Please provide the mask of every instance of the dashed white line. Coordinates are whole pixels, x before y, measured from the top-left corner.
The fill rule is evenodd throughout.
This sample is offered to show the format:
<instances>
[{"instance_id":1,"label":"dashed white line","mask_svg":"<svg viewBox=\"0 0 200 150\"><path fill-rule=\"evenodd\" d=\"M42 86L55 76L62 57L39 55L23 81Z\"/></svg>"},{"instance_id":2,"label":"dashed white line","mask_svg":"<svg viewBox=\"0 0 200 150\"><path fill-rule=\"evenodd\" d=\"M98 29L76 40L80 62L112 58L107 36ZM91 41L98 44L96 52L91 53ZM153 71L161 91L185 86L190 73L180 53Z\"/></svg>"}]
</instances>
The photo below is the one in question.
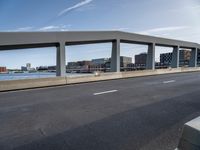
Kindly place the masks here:
<instances>
[{"instance_id":1,"label":"dashed white line","mask_svg":"<svg viewBox=\"0 0 200 150\"><path fill-rule=\"evenodd\" d=\"M109 90L111 91L107 91L96 93L92 94L95 96L105 94L117 92L119 90Z\"/></svg>"},{"instance_id":2,"label":"dashed white line","mask_svg":"<svg viewBox=\"0 0 200 150\"><path fill-rule=\"evenodd\" d=\"M163 84L173 83L177 81L174 80L171 80L167 81L163 81Z\"/></svg>"}]
</instances>

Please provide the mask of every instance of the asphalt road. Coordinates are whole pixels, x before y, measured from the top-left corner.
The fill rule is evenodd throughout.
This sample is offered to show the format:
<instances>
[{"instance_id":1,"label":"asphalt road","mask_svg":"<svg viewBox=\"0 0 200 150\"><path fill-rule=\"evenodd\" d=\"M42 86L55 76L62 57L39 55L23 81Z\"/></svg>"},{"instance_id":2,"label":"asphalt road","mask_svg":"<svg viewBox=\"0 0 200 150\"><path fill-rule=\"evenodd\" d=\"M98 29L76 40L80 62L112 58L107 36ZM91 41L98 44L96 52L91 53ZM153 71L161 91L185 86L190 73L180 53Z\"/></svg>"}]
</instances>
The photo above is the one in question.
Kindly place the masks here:
<instances>
[{"instance_id":1,"label":"asphalt road","mask_svg":"<svg viewBox=\"0 0 200 150\"><path fill-rule=\"evenodd\" d=\"M125 79L75 85L59 87L0 93L0 150L95 150L174 150L178 144L179 137L184 123L200 115L200 72L188 73L165 75Z\"/></svg>"}]
</instances>

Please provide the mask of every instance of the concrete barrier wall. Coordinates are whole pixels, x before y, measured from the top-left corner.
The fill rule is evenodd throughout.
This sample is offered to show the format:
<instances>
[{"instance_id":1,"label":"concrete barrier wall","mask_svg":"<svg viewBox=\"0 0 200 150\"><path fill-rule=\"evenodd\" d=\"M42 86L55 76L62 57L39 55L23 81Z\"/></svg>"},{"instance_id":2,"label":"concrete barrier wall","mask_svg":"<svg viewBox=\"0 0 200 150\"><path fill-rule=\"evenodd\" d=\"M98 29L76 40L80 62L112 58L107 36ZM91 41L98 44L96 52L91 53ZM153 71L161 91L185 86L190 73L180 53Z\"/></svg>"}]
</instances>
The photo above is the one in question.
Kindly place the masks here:
<instances>
[{"instance_id":1,"label":"concrete barrier wall","mask_svg":"<svg viewBox=\"0 0 200 150\"><path fill-rule=\"evenodd\" d=\"M51 86L62 85L66 85L66 78L64 77L56 77L54 78L46 78L32 79L16 80L4 81L0 81L0 91L6 91L13 90L24 89L33 88L44 87Z\"/></svg>"},{"instance_id":2,"label":"concrete barrier wall","mask_svg":"<svg viewBox=\"0 0 200 150\"><path fill-rule=\"evenodd\" d=\"M0 91L19 90L21 89L36 88L44 87L61 85L72 84L90 82L101 81L106 80L119 79L135 77L147 76L154 75L168 74L175 73L189 72L200 71L200 67L195 67L197 68L187 68L167 69L150 70L138 71L129 72L111 73L103 73L98 75L79 77L62 77L48 78L30 79L18 80L4 81L0 81Z\"/></svg>"},{"instance_id":3,"label":"concrete barrier wall","mask_svg":"<svg viewBox=\"0 0 200 150\"><path fill-rule=\"evenodd\" d=\"M92 76L78 77L68 77L67 80L67 84L81 83L88 82L100 81L105 80L119 79L122 78L122 73L102 73L104 74L100 74L95 76L96 75Z\"/></svg>"},{"instance_id":4,"label":"concrete barrier wall","mask_svg":"<svg viewBox=\"0 0 200 150\"><path fill-rule=\"evenodd\" d=\"M197 118L189 122L184 125L183 132L178 146L177 150L200 150L200 117Z\"/></svg>"}]
</instances>

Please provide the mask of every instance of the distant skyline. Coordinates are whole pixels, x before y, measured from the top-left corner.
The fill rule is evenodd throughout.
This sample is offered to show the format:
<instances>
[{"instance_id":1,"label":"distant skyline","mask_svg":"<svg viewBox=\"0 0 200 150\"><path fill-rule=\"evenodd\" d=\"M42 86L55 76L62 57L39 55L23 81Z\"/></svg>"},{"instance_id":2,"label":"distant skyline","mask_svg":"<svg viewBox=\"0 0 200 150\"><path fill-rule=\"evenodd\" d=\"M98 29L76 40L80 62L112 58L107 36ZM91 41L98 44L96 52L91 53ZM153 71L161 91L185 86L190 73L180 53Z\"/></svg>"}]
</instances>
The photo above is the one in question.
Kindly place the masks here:
<instances>
[{"instance_id":1,"label":"distant skyline","mask_svg":"<svg viewBox=\"0 0 200 150\"><path fill-rule=\"evenodd\" d=\"M2 20L0 26L0 31L6 32L13 31L11 32L28 31L61 31L90 30L117 30L164 37L169 38L183 40L200 43L200 0L152 0L145 1L137 0L108 0L110 1L102 0L60 0L59 2L55 0L45 0L41 1L37 0L32 1L22 0L0 0L0 20ZM0 52L0 66L6 66L9 68L19 68L27 63L31 63L34 67L42 65L55 65L55 48L46 48L44 49L37 49L10 51L4 51ZM110 57L111 53L111 44L101 44L99 45L67 47L66 51L67 61L85 60L95 58ZM136 54L146 51L146 47L122 44L122 50L121 55L133 57ZM158 59L160 52L166 51L167 52L172 50L170 49L157 48L156 58Z\"/></svg>"}]
</instances>

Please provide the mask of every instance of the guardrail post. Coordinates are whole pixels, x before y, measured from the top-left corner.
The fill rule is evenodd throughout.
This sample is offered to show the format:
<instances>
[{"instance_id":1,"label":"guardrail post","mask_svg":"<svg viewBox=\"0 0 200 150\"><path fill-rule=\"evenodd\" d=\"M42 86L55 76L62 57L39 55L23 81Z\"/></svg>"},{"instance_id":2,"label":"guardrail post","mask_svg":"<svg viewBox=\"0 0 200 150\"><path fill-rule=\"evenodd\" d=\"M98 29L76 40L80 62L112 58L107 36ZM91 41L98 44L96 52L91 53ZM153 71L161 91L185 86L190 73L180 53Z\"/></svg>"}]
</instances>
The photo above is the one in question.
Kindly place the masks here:
<instances>
[{"instance_id":1,"label":"guardrail post","mask_svg":"<svg viewBox=\"0 0 200 150\"><path fill-rule=\"evenodd\" d=\"M111 62L111 72L120 72L120 40L118 39L112 42L112 47Z\"/></svg>"},{"instance_id":2,"label":"guardrail post","mask_svg":"<svg viewBox=\"0 0 200 150\"><path fill-rule=\"evenodd\" d=\"M148 45L148 51L147 56L146 69L156 70L155 69L155 43L152 43Z\"/></svg>"},{"instance_id":3,"label":"guardrail post","mask_svg":"<svg viewBox=\"0 0 200 150\"><path fill-rule=\"evenodd\" d=\"M60 42L57 46L56 61L56 75L59 76L63 76L63 78L66 74L66 67L65 60L66 62L65 53L65 44L64 42Z\"/></svg>"},{"instance_id":4,"label":"guardrail post","mask_svg":"<svg viewBox=\"0 0 200 150\"><path fill-rule=\"evenodd\" d=\"M178 68L179 66L179 46L175 46L173 49L172 58L171 67L174 68Z\"/></svg>"},{"instance_id":5,"label":"guardrail post","mask_svg":"<svg viewBox=\"0 0 200 150\"><path fill-rule=\"evenodd\" d=\"M191 57L189 63L189 67L197 67L197 48L193 48L191 51Z\"/></svg>"}]
</instances>

